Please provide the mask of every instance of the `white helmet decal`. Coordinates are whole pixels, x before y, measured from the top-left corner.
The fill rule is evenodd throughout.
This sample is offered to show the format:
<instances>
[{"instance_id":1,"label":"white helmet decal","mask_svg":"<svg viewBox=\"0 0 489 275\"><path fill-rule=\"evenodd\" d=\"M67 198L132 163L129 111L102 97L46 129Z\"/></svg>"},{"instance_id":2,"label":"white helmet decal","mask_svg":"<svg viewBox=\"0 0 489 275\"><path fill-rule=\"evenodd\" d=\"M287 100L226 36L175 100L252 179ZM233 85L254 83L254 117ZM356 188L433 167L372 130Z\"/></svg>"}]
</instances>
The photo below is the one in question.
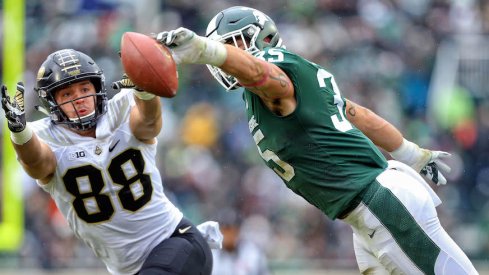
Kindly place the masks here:
<instances>
[{"instance_id":1,"label":"white helmet decal","mask_svg":"<svg viewBox=\"0 0 489 275\"><path fill-rule=\"evenodd\" d=\"M218 15L216 15L216 16L212 18L207 27L206 31L206 35L209 35L209 32L213 31L217 28L217 24L216 23Z\"/></svg>"},{"instance_id":2,"label":"white helmet decal","mask_svg":"<svg viewBox=\"0 0 489 275\"><path fill-rule=\"evenodd\" d=\"M264 25L268 20L265 14L263 14L263 13L256 10L253 10L253 14L255 17L258 23L262 28Z\"/></svg>"}]
</instances>

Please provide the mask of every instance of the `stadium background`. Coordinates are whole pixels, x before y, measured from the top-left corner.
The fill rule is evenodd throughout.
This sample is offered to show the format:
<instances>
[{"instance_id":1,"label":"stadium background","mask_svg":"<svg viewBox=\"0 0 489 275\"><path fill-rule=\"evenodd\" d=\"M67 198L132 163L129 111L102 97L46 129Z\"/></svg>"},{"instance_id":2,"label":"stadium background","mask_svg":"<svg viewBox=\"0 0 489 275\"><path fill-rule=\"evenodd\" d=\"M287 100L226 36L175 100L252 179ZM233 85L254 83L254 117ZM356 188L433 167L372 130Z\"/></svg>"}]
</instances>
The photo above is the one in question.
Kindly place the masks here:
<instances>
[{"instance_id":1,"label":"stadium background","mask_svg":"<svg viewBox=\"0 0 489 275\"><path fill-rule=\"evenodd\" d=\"M444 202L439 208L440 221L483 273L489 264L489 85L489 44L486 37L489 32L489 0L297 0L272 1L120 0L30 0L15 2L20 5L25 4L25 48L19 55L26 87L26 101L28 121L42 117L32 109L38 98L32 90L38 67L49 53L62 48L73 48L91 55L105 72L109 96L114 95L109 83L121 77L121 66L117 54L121 36L126 30L149 34L184 26L204 35L208 20L217 12L232 5L244 5L260 9L274 19L288 48L322 65L335 75L344 96L370 108L403 130L405 136L424 147L452 152L454 156L450 163L453 170L448 176L449 185L435 189ZM187 66L180 69L180 88L176 98L163 100L164 124L159 143L159 163L167 194L195 223L223 219L223 213L235 213L244 239L257 244L266 257L272 274L335 274L356 274L350 229L343 222L330 222L318 211L284 187L279 178L264 166L248 133L240 94L226 93L213 79L204 66ZM19 270L26 270L25 274L79 273L105 274L103 267L87 247L76 240L48 196L16 166L14 172L4 147L2 151L0 219L14 214L21 215L22 237L18 248L5 248L0 254L0 274L19 274ZM23 205L11 211L6 194L7 186L22 190ZM2 0L2 45L22 34L5 28L8 12ZM2 64L8 59L10 52L2 50ZM17 182L6 182L7 174L13 174ZM2 68L2 81L8 70L4 64ZM2 125L6 124L1 110Z\"/></svg>"}]
</instances>

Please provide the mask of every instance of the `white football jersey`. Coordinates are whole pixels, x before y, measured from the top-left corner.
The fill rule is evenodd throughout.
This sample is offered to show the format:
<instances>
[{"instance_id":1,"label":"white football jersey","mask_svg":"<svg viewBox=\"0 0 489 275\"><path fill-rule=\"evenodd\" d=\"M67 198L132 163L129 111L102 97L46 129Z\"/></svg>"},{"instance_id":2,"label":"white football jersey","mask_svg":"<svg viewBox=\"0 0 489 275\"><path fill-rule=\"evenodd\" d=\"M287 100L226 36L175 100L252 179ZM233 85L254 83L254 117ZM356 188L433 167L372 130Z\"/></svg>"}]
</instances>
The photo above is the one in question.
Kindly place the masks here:
<instances>
[{"instance_id":1,"label":"white football jersey","mask_svg":"<svg viewBox=\"0 0 489 275\"><path fill-rule=\"evenodd\" d=\"M107 102L107 113L98 120L96 131L97 138L82 137L62 126L55 125L47 118L30 123L35 133L52 148L57 160L57 167L53 178L47 185L39 185L50 194L77 237L83 239L106 265L110 273L117 274L134 274L138 272L151 250L162 241L170 237L183 217L182 213L169 200L164 194L161 177L155 163L157 144L145 144L134 137L129 126L129 116L131 107L135 104L132 91L124 89Z\"/></svg>"}]
</instances>

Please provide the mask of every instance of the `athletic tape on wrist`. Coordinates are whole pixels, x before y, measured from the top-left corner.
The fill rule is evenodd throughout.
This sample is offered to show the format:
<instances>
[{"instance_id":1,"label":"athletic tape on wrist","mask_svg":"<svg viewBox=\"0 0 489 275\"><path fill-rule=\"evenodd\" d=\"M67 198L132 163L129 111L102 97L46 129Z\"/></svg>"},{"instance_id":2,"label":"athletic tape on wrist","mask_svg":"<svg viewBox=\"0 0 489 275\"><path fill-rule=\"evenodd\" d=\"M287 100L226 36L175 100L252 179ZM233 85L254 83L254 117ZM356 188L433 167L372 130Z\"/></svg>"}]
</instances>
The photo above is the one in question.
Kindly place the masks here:
<instances>
[{"instance_id":1,"label":"athletic tape on wrist","mask_svg":"<svg viewBox=\"0 0 489 275\"><path fill-rule=\"evenodd\" d=\"M389 153L395 159L405 163L409 165L411 165L417 161L421 156L422 158L422 154L421 150L418 145L403 138L403 142L399 148Z\"/></svg>"},{"instance_id":2,"label":"athletic tape on wrist","mask_svg":"<svg viewBox=\"0 0 489 275\"><path fill-rule=\"evenodd\" d=\"M155 95L144 91L140 91L134 90L134 95L138 98L142 100L150 100L157 96Z\"/></svg>"},{"instance_id":3,"label":"athletic tape on wrist","mask_svg":"<svg viewBox=\"0 0 489 275\"><path fill-rule=\"evenodd\" d=\"M224 44L220 42L212 40L208 38L203 38L206 39L206 48L202 57L204 62L203 63L209 64L218 67L222 65L225 61L227 57L227 50Z\"/></svg>"},{"instance_id":4,"label":"athletic tape on wrist","mask_svg":"<svg viewBox=\"0 0 489 275\"><path fill-rule=\"evenodd\" d=\"M11 138L12 142L18 145L22 145L26 143L32 138L33 134L33 132L31 128L27 125L26 125L24 129L20 132L11 132Z\"/></svg>"}]
</instances>

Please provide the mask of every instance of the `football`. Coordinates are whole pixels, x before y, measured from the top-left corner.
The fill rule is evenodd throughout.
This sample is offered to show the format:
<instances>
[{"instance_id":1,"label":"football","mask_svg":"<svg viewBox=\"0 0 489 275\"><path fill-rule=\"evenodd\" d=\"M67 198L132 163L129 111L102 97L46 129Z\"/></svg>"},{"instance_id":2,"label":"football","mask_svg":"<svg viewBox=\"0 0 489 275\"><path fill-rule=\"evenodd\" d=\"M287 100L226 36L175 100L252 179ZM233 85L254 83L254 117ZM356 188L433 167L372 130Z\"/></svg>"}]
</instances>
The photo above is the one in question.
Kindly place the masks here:
<instances>
[{"instance_id":1,"label":"football","mask_svg":"<svg viewBox=\"0 0 489 275\"><path fill-rule=\"evenodd\" d=\"M125 32L122 37L120 48L121 60L124 71L136 86L148 92L158 96L170 98L176 95L178 87L178 77L177 68L169 49L159 43L154 39L147 35L134 32Z\"/></svg>"}]
</instances>

